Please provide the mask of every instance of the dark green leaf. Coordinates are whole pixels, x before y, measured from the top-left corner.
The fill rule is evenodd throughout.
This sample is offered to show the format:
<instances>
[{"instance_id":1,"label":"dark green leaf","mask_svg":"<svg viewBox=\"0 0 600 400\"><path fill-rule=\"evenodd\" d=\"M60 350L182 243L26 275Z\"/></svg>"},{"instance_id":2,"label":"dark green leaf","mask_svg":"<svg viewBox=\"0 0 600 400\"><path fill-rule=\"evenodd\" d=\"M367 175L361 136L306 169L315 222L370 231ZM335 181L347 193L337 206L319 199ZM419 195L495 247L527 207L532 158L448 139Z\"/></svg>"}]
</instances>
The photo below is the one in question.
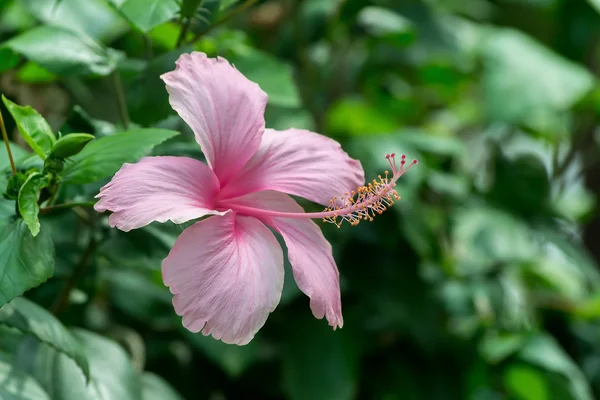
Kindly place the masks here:
<instances>
[{"instance_id":1,"label":"dark green leaf","mask_svg":"<svg viewBox=\"0 0 600 400\"><path fill-rule=\"evenodd\" d=\"M334 331L322 320L317 320L307 314L301 321L297 319L290 326L290 330L286 336L285 350L283 362L284 385L290 399L295 400L323 399L336 400L354 399L356 395L358 352L357 346L348 335L348 329Z\"/></svg>"},{"instance_id":2,"label":"dark green leaf","mask_svg":"<svg viewBox=\"0 0 600 400\"><path fill-rule=\"evenodd\" d=\"M32 173L27 179L20 188L17 202L18 204L19 211L34 237L40 232L40 223L38 218L39 210L38 200L41 190L49 185L51 180L51 177L43 173Z\"/></svg>"},{"instance_id":3,"label":"dark green leaf","mask_svg":"<svg viewBox=\"0 0 600 400\"><path fill-rule=\"evenodd\" d=\"M0 324L16 329L25 334L31 335L35 337L39 340L51 346L56 350L72 358L82 370L86 378L89 379L89 368L87 359L80 345L66 328L62 324L58 319L41 307L23 297L19 297L6 304L0 308Z\"/></svg>"},{"instance_id":4,"label":"dark green leaf","mask_svg":"<svg viewBox=\"0 0 600 400\"><path fill-rule=\"evenodd\" d=\"M280 60L268 54L247 46L240 45L235 47L228 60L230 62L251 81L255 82L267 93L269 104L282 107L299 107L302 103L295 83L293 77L291 67Z\"/></svg>"},{"instance_id":5,"label":"dark green leaf","mask_svg":"<svg viewBox=\"0 0 600 400\"><path fill-rule=\"evenodd\" d=\"M12 365L6 362L0 360L0 398L4 400L53 400L36 381L30 376L18 370Z\"/></svg>"},{"instance_id":6,"label":"dark green leaf","mask_svg":"<svg viewBox=\"0 0 600 400\"><path fill-rule=\"evenodd\" d=\"M142 375L142 400L183 400L183 398L161 377L152 373L147 372Z\"/></svg>"},{"instance_id":7,"label":"dark green leaf","mask_svg":"<svg viewBox=\"0 0 600 400\"><path fill-rule=\"evenodd\" d=\"M10 218L2 218L0 222L0 305L4 305L16 297L22 295L25 291L37 286L53 275L54 271L54 248L51 238L46 230L42 230L37 237L33 237L24 221Z\"/></svg>"},{"instance_id":8,"label":"dark green leaf","mask_svg":"<svg viewBox=\"0 0 600 400\"><path fill-rule=\"evenodd\" d=\"M54 158L63 159L74 155L79 153L90 141L96 138L92 135L84 133L73 133L64 136L57 140L53 147L50 155Z\"/></svg>"},{"instance_id":9,"label":"dark green leaf","mask_svg":"<svg viewBox=\"0 0 600 400\"><path fill-rule=\"evenodd\" d=\"M96 74L104 76L109 74L116 69L117 64L122 57L121 53L115 50L107 48L93 39L81 34L62 27L44 25L28 31L4 43L5 46L35 62L44 68L61 76L88 75Z\"/></svg>"},{"instance_id":10,"label":"dark green leaf","mask_svg":"<svg viewBox=\"0 0 600 400\"><path fill-rule=\"evenodd\" d=\"M213 338L198 334L194 334L186 331L186 335L189 341L201 351L209 359L223 370L229 376L235 378L241 376L244 371L260 358L261 343L260 338L254 338L249 344L242 346L237 346L226 344Z\"/></svg>"},{"instance_id":11,"label":"dark green leaf","mask_svg":"<svg viewBox=\"0 0 600 400\"><path fill-rule=\"evenodd\" d=\"M112 176L125 162L134 162L151 151L153 147L178 134L176 131L157 129L134 129L95 140L85 147L83 151L69 159L61 175L64 182L77 183L89 183Z\"/></svg>"},{"instance_id":12,"label":"dark green leaf","mask_svg":"<svg viewBox=\"0 0 600 400\"><path fill-rule=\"evenodd\" d=\"M2 100L13 117L23 138L27 143L42 159L46 158L56 140L51 128L43 117L35 110L29 106L19 106L2 95Z\"/></svg>"},{"instance_id":13,"label":"dark green leaf","mask_svg":"<svg viewBox=\"0 0 600 400\"><path fill-rule=\"evenodd\" d=\"M177 0L126 0L122 5L120 9L123 14L137 27L145 34L155 27L174 18L179 8Z\"/></svg>"}]
</instances>

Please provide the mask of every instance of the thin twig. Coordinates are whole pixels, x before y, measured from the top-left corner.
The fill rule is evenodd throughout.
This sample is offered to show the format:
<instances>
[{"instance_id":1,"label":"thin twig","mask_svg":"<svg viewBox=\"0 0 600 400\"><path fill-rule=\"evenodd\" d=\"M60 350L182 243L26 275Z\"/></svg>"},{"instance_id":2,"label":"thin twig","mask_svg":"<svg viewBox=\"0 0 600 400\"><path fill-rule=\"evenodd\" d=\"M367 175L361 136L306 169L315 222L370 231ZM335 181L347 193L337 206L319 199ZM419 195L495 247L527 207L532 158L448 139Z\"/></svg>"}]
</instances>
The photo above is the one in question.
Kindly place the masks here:
<instances>
[{"instance_id":1,"label":"thin twig","mask_svg":"<svg viewBox=\"0 0 600 400\"><path fill-rule=\"evenodd\" d=\"M121 120L125 129L129 129L129 116L127 108L126 99L124 90L120 76L119 70L115 70L112 75L113 84L117 99L117 103L120 115Z\"/></svg>"},{"instance_id":2,"label":"thin twig","mask_svg":"<svg viewBox=\"0 0 600 400\"><path fill-rule=\"evenodd\" d=\"M52 314L58 315L64 311L68 305L71 292L77 285L80 280L85 274L91 264L92 258L99 243L93 238L93 232L89 240L86 248L79 262L76 266L73 273L59 294L52 306L51 309Z\"/></svg>"},{"instance_id":3,"label":"thin twig","mask_svg":"<svg viewBox=\"0 0 600 400\"><path fill-rule=\"evenodd\" d=\"M17 173L16 168L12 154L12 152L10 146L8 137L3 119L1 111L0 112L0 127L2 131L3 140L4 140L6 147L7 152L11 167L12 173L14 176Z\"/></svg>"},{"instance_id":4,"label":"thin twig","mask_svg":"<svg viewBox=\"0 0 600 400\"><path fill-rule=\"evenodd\" d=\"M204 35L208 33L217 27L225 23L234 17L243 12L256 3L259 0L248 0L234 8L217 21L211 25L205 30L201 32L197 33L190 43L194 43L201 39Z\"/></svg>"},{"instance_id":5,"label":"thin twig","mask_svg":"<svg viewBox=\"0 0 600 400\"><path fill-rule=\"evenodd\" d=\"M178 38L176 44L176 48L180 48L182 45L186 37L190 27L192 20L191 18L187 18L182 15L179 21L179 23L182 27Z\"/></svg>"},{"instance_id":6,"label":"thin twig","mask_svg":"<svg viewBox=\"0 0 600 400\"><path fill-rule=\"evenodd\" d=\"M91 207L96 203L92 201L88 202L76 202L66 203L55 205L51 205L40 209L40 214L44 214L53 211L64 209L68 209L76 207Z\"/></svg>"}]
</instances>

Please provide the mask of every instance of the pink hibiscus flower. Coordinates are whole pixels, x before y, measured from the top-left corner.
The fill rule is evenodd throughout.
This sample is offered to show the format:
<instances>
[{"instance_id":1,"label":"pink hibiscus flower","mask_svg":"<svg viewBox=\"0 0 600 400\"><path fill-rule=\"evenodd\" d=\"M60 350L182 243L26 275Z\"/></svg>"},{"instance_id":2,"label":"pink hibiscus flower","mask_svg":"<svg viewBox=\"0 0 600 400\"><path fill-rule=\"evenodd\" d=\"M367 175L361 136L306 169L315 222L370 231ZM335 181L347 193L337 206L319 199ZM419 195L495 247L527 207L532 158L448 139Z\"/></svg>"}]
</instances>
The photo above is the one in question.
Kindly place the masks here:
<instances>
[{"instance_id":1,"label":"pink hibiscus flower","mask_svg":"<svg viewBox=\"0 0 600 400\"><path fill-rule=\"evenodd\" d=\"M338 272L330 245L311 218L318 218L338 225L345 220L353 224L380 213L398 197L393 187L404 171L404 156L398 169L393 156L388 156L393 174L364 186L364 173L359 161L351 159L336 141L309 131L294 129L279 131L265 128L264 114L267 95L222 58L210 59L204 53L196 53L181 55L176 70L162 76L170 96L171 105L194 132L209 165L187 157L147 157L134 164L125 164L98 194L97 211L112 211L109 224L124 231L142 227L154 221L180 223L208 216L183 231L162 265L163 280L173 294L174 308L188 330L240 345L248 343L263 325L280 300L284 278L282 249L269 227L282 236L288 249L288 256L297 285L310 299L310 306L315 318L325 318L334 328L343 326ZM288 195L295 195L329 206L323 213L307 213Z\"/></svg>"}]
</instances>

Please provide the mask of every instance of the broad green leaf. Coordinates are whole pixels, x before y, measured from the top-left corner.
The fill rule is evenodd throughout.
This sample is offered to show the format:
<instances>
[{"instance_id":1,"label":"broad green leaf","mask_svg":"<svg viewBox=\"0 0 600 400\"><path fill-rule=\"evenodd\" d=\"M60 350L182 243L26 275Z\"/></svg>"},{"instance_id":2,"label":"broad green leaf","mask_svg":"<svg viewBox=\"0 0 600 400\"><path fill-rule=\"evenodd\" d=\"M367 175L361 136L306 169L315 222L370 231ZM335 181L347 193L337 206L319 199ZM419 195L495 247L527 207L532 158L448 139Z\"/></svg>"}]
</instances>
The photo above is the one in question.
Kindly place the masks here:
<instances>
[{"instance_id":1,"label":"broad green leaf","mask_svg":"<svg viewBox=\"0 0 600 400\"><path fill-rule=\"evenodd\" d=\"M42 25L7 41L3 45L22 55L51 72L64 76L90 75L94 74L104 76L109 74L115 70L122 56L121 52L108 48L91 38L63 27L56 26Z\"/></svg>"},{"instance_id":2,"label":"broad green leaf","mask_svg":"<svg viewBox=\"0 0 600 400\"><path fill-rule=\"evenodd\" d=\"M519 353L521 359L548 371L551 371L562 375L568 379L570 387L570 391L574 399L579 400L590 400L594 398L585 376L578 366L560 346L552 336L544 333L531 338L530 340Z\"/></svg>"},{"instance_id":3,"label":"broad green leaf","mask_svg":"<svg viewBox=\"0 0 600 400\"><path fill-rule=\"evenodd\" d=\"M205 0L182 0L181 11L181 15L185 16L183 17L191 18L195 16L197 11L199 7L204 1Z\"/></svg>"},{"instance_id":4,"label":"broad green leaf","mask_svg":"<svg viewBox=\"0 0 600 400\"><path fill-rule=\"evenodd\" d=\"M374 105L370 104L363 99L357 98L345 98L335 103L327 112L327 129L338 134L357 136L366 136L376 134L384 134L394 132L399 126L399 124L394 116L384 112Z\"/></svg>"},{"instance_id":5,"label":"broad green leaf","mask_svg":"<svg viewBox=\"0 0 600 400\"><path fill-rule=\"evenodd\" d=\"M108 43L112 41L130 29L126 20L104 0L24 0L23 2L30 13L47 25L60 26L91 37L98 40Z\"/></svg>"},{"instance_id":6,"label":"broad green leaf","mask_svg":"<svg viewBox=\"0 0 600 400\"><path fill-rule=\"evenodd\" d=\"M0 72L4 72L16 67L19 63L19 56L9 49L7 48L0 48Z\"/></svg>"},{"instance_id":7,"label":"broad green leaf","mask_svg":"<svg viewBox=\"0 0 600 400\"><path fill-rule=\"evenodd\" d=\"M27 143L42 159L46 158L56 140L51 128L45 119L35 110L29 106L19 106L2 95L2 99L8 110L13 117L16 123L20 133L23 138Z\"/></svg>"},{"instance_id":8,"label":"broad green leaf","mask_svg":"<svg viewBox=\"0 0 600 400\"><path fill-rule=\"evenodd\" d=\"M84 133L73 133L64 136L57 140L53 147L51 151L51 157L61 159L67 158L72 156L81 152L86 145L91 141L96 138L92 135Z\"/></svg>"},{"instance_id":9,"label":"broad green leaf","mask_svg":"<svg viewBox=\"0 0 600 400\"><path fill-rule=\"evenodd\" d=\"M504 383L510 393L517 396L518 399L525 400L549 400L553 397L550 396L550 391L544 376L539 370L525 365L515 365L508 367L504 374Z\"/></svg>"},{"instance_id":10,"label":"broad green leaf","mask_svg":"<svg viewBox=\"0 0 600 400\"><path fill-rule=\"evenodd\" d=\"M42 343L32 340L25 340L16 358L15 363L25 369L38 380L42 386L47 390L52 399L63 400L111 400L115 399L142 400L140 378L130 361L128 355L122 347L113 341L96 334L80 329L73 329L72 334L81 345L88 360L91 378L88 383L75 363L65 355Z\"/></svg>"},{"instance_id":11,"label":"broad green leaf","mask_svg":"<svg viewBox=\"0 0 600 400\"><path fill-rule=\"evenodd\" d=\"M29 175L19 191L18 200L17 200L19 211L25 222L29 228L33 236L37 236L40 230L40 223L38 218L39 210L38 200L41 190L49 185L51 180L51 177L43 173L34 173Z\"/></svg>"},{"instance_id":12,"label":"broad green leaf","mask_svg":"<svg viewBox=\"0 0 600 400\"><path fill-rule=\"evenodd\" d=\"M519 31L508 29L490 29L480 43L486 67L484 77L486 107L490 116L494 119L515 123L523 123L536 128L553 129L549 125L557 123L558 112L568 110L594 86L594 78L586 69L563 58Z\"/></svg>"},{"instance_id":13,"label":"broad green leaf","mask_svg":"<svg viewBox=\"0 0 600 400\"><path fill-rule=\"evenodd\" d=\"M415 37L414 27L412 21L393 11L382 7L373 6L369 6L362 9L358 16L358 22L373 36L391 40L395 43L402 45L411 42Z\"/></svg>"},{"instance_id":14,"label":"broad green leaf","mask_svg":"<svg viewBox=\"0 0 600 400\"><path fill-rule=\"evenodd\" d=\"M164 379L157 375L152 373L147 372L142 375L142 400L184 400Z\"/></svg>"},{"instance_id":15,"label":"broad green leaf","mask_svg":"<svg viewBox=\"0 0 600 400\"><path fill-rule=\"evenodd\" d=\"M34 378L21 371L17 370L14 366L4 361L0 360L0 398L4 400L50 400L52 399L43 388L38 384Z\"/></svg>"},{"instance_id":16,"label":"broad green leaf","mask_svg":"<svg viewBox=\"0 0 600 400\"><path fill-rule=\"evenodd\" d=\"M307 314L302 318L297 319L289 327L286 337L283 361L283 379L284 387L290 399L295 400L321 399L336 400L356 399L356 388L358 377L358 352L357 345L348 335L350 331L346 329L334 331L322 320L317 320Z\"/></svg>"},{"instance_id":17,"label":"broad green leaf","mask_svg":"<svg viewBox=\"0 0 600 400\"><path fill-rule=\"evenodd\" d=\"M126 0L121 6L120 11L137 27L145 34L155 27L174 18L179 8L177 0Z\"/></svg>"},{"instance_id":18,"label":"broad green leaf","mask_svg":"<svg viewBox=\"0 0 600 400\"><path fill-rule=\"evenodd\" d=\"M54 249L51 237L46 230L42 230L37 237L33 237L24 221L20 219L4 218L0 220L0 305L4 305L16 297L20 296L26 291L37 286L52 276L54 272Z\"/></svg>"},{"instance_id":19,"label":"broad green leaf","mask_svg":"<svg viewBox=\"0 0 600 400\"><path fill-rule=\"evenodd\" d=\"M508 333L504 333L500 334L496 333L494 334L487 334L479 344L479 351L485 360L490 363L493 364L499 363L522 348L525 341L525 337L521 335Z\"/></svg>"},{"instance_id":20,"label":"broad green leaf","mask_svg":"<svg viewBox=\"0 0 600 400\"><path fill-rule=\"evenodd\" d=\"M32 84L45 84L55 82L58 78L57 74L52 73L41 67L37 64L30 61L18 70L18 71L16 76L20 82Z\"/></svg>"},{"instance_id":21,"label":"broad green leaf","mask_svg":"<svg viewBox=\"0 0 600 400\"><path fill-rule=\"evenodd\" d=\"M297 87L294 81L291 67L272 55L268 54L245 45L240 44L232 49L232 53L228 57L228 61L230 62L250 80L256 83L267 93L269 104L276 106L293 108L300 107L301 101Z\"/></svg>"},{"instance_id":22,"label":"broad green leaf","mask_svg":"<svg viewBox=\"0 0 600 400\"><path fill-rule=\"evenodd\" d=\"M80 344L62 324L59 320L43 308L23 297L19 297L6 304L0 308L0 325L4 325L16 329L24 334L28 334L33 336L60 352L65 354L71 358L81 368L87 380L89 377L89 368L87 359Z\"/></svg>"},{"instance_id":23,"label":"broad green leaf","mask_svg":"<svg viewBox=\"0 0 600 400\"><path fill-rule=\"evenodd\" d=\"M254 338L249 344L242 346L229 345L206 336L197 334L193 334L188 331L185 331L188 340L204 354L209 359L214 363L219 366L224 373L233 378L239 377L247 369L260 358L261 343L260 338Z\"/></svg>"},{"instance_id":24,"label":"broad green leaf","mask_svg":"<svg viewBox=\"0 0 600 400\"><path fill-rule=\"evenodd\" d=\"M85 147L83 151L68 160L61 175L63 181L78 184L94 182L112 176L125 162L134 162L151 151L153 147L178 134L176 131L160 129L134 129L95 140Z\"/></svg>"}]
</instances>

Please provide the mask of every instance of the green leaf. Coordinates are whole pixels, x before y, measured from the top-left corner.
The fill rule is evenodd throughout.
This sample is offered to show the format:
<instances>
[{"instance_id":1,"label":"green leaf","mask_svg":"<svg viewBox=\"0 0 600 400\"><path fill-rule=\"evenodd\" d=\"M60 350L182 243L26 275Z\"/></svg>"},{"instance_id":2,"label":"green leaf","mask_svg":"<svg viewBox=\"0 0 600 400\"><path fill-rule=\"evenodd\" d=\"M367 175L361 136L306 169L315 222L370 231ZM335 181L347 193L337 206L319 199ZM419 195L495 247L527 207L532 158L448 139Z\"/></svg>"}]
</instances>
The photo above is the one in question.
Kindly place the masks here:
<instances>
[{"instance_id":1,"label":"green leaf","mask_svg":"<svg viewBox=\"0 0 600 400\"><path fill-rule=\"evenodd\" d=\"M42 159L46 158L56 140L51 128L45 119L35 110L29 106L20 106L14 103L2 95L2 100L15 121L22 137L27 143Z\"/></svg>"},{"instance_id":2,"label":"green leaf","mask_svg":"<svg viewBox=\"0 0 600 400\"><path fill-rule=\"evenodd\" d=\"M289 326L290 330L286 336L285 351L283 359L283 372L284 386L290 399L295 400L321 399L336 400L354 399L356 395L356 388L358 377L358 350L355 342L348 335L350 331L346 329L334 331L321 320L317 320L306 314L305 318L296 319L294 323Z\"/></svg>"},{"instance_id":3,"label":"green leaf","mask_svg":"<svg viewBox=\"0 0 600 400\"><path fill-rule=\"evenodd\" d=\"M31 154L21 147L11 142L10 145L11 150L15 163L19 160L29 156ZM3 143L0 147L0 172L5 171L10 169L10 162L6 148Z\"/></svg>"},{"instance_id":4,"label":"green leaf","mask_svg":"<svg viewBox=\"0 0 600 400\"><path fill-rule=\"evenodd\" d=\"M4 218L0 220L0 305L4 305L16 297L21 296L25 291L37 286L52 276L54 272L54 249L51 236L43 229L37 237L33 237L23 220L15 220Z\"/></svg>"},{"instance_id":5,"label":"green leaf","mask_svg":"<svg viewBox=\"0 0 600 400\"><path fill-rule=\"evenodd\" d=\"M226 344L220 341L215 340L211 337L195 334L185 331L185 334L190 342L202 352L207 358L220 367L222 371L232 378L240 377L246 369L247 369L258 360L260 356L261 344L260 338L255 338L248 344L244 346L235 346Z\"/></svg>"},{"instance_id":6,"label":"green leaf","mask_svg":"<svg viewBox=\"0 0 600 400\"><path fill-rule=\"evenodd\" d=\"M82 184L94 182L112 176L125 162L134 162L151 151L153 147L178 134L176 131L161 129L134 129L95 140L85 147L82 152L69 159L61 175L63 182Z\"/></svg>"},{"instance_id":7,"label":"green leaf","mask_svg":"<svg viewBox=\"0 0 600 400\"><path fill-rule=\"evenodd\" d=\"M589 400L593 399L591 390L585 376L576 364L560 346L553 337L546 334L539 334L531 339L519 353L521 359L546 370L560 374L564 376L568 379L572 396L577 400Z\"/></svg>"},{"instance_id":8,"label":"green leaf","mask_svg":"<svg viewBox=\"0 0 600 400\"><path fill-rule=\"evenodd\" d=\"M20 82L32 84L45 84L53 82L57 80L58 76L52 73L41 67L37 64L30 61L23 66L19 69L17 73L17 77Z\"/></svg>"},{"instance_id":9,"label":"green leaf","mask_svg":"<svg viewBox=\"0 0 600 400\"><path fill-rule=\"evenodd\" d=\"M95 139L94 135L83 133L73 133L64 136L57 140L52 149L50 156L54 158L63 159L72 156L81 152L86 145L91 141Z\"/></svg>"},{"instance_id":10,"label":"green leaf","mask_svg":"<svg viewBox=\"0 0 600 400\"><path fill-rule=\"evenodd\" d=\"M91 38L63 27L44 25L28 31L7 41L3 45L24 56L49 71L62 76L95 75L106 76L116 69L118 63L122 57L121 53L113 49L108 48Z\"/></svg>"},{"instance_id":11,"label":"green leaf","mask_svg":"<svg viewBox=\"0 0 600 400\"><path fill-rule=\"evenodd\" d=\"M481 48L486 65L484 79L486 107L490 116L494 119L548 129L550 124L557 124L557 111L566 111L591 90L594 84L594 78L586 69L561 57L521 32L509 29L491 29L481 42Z\"/></svg>"},{"instance_id":12,"label":"green leaf","mask_svg":"<svg viewBox=\"0 0 600 400\"><path fill-rule=\"evenodd\" d=\"M73 329L72 334L81 345L89 363L91 379L88 383L76 364L69 358L51 347L33 340L25 340L16 358L15 363L30 372L48 392L52 399L69 400L110 400L114 399L141 400L141 385L140 378L123 348L113 341L96 334L80 329Z\"/></svg>"},{"instance_id":13,"label":"green leaf","mask_svg":"<svg viewBox=\"0 0 600 400\"><path fill-rule=\"evenodd\" d=\"M0 308L0 324L16 329L24 334L28 334L49 345L56 350L69 356L81 369L88 380L90 375L87 359L80 345L62 323L46 310L23 297L19 297L6 304Z\"/></svg>"},{"instance_id":14,"label":"green leaf","mask_svg":"<svg viewBox=\"0 0 600 400\"><path fill-rule=\"evenodd\" d=\"M374 105L370 104L363 99L357 98L345 98L335 103L327 112L327 127L330 131L341 134L356 136L391 133L397 129L399 125L394 116L384 112Z\"/></svg>"},{"instance_id":15,"label":"green leaf","mask_svg":"<svg viewBox=\"0 0 600 400\"><path fill-rule=\"evenodd\" d=\"M239 1L240 0L221 0L219 6L219 10L223 11L230 7Z\"/></svg>"},{"instance_id":16,"label":"green leaf","mask_svg":"<svg viewBox=\"0 0 600 400\"><path fill-rule=\"evenodd\" d=\"M127 0L122 5L120 9L123 14L137 27L143 32L147 33L153 28L161 24L170 20L176 16L179 6L176 0Z\"/></svg>"},{"instance_id":17,"label":"green leaf","mask_svg":"<svg viewBox=\"0 0 600 400\"><path fill-rule=\"evenodd\" d=\"M164 379L157 375L152 373L147 372L142 375L142 399L145 400L184 400Z\"/></svg>"},{"instance_id":18,"label":"green leaf","mask_svg":"<svg viewBox=\"0 0 600 400\"><path fill-rule=\"evenodd\" d=\"M542 373L534 368L524 365L515 365L509 367L504 374L504 382L509 392L515 395L517 399L524 400L551 400L550 393L546 380Z\"/></svg>"},{"instance_id":19,"label":"green leaf","mask_svg":"<svg viewBox=\"0 0 600 400\"><path fill-rule=\"evenodd\" d=\"M362 9L358 16L358 23L363 26L367 32L374 36L390 40L394 43L401 44L407 44L413 41L415 37L415 33L413 24L410 20L391 10L381 7L373 6L369 6Z\"/></svg>"},{"instance_id":20,"label":"green leaf","mask_svg":"<svg viewBox=\"0 0 600 400\"><path fill-rule=\"evenodd\" d=\"M17 200L19 211L34 237L37 236L40 230L40 223L38 218L39 210L38 200L41 190L50 184L51 179L47 174L39 173L33 173L27 177L27 179L21 187L19 191L18 200Z\"/></svg>"},{"instance_id":21,"label":"green leaf","mask_svg":"<svg viewBox=\"0 0 600 400\"><path fill-rule=\"evenodd\" d=\"M228 56L228 60L241 72L250 80L256 83L267 93L269 104L276 106L293 108L300 107L301 101L292 73L292 68L275 57L245 45L239 44L232 49L232 54Z\"/></svg>"},{"instance_id":22,"label":"green leaf","mask_svg":"<svg viewBox=\"0 0 600 400\"><path fill-rule=\"evenodd\" d=\"M51 398L43 388L38 384L34 378L18 370L12 365L6 362L0 360L0 398L6 400L51 400Z\"/></svg>"},{"instance_id":23,"label":"green leaf","mask_svg":"<svg viewBox=\"0 0 600 400\"><path fill-rule=\"evenodd\" d=\"M76 0L24 0L23 2L28 11L38 20L48 25L56 26L60 26L91 37L97 40L109 43L130 29L129 25L125 19L119 13L104 0L88 0L84 1Z\"/></svg>"}]
</instances>

